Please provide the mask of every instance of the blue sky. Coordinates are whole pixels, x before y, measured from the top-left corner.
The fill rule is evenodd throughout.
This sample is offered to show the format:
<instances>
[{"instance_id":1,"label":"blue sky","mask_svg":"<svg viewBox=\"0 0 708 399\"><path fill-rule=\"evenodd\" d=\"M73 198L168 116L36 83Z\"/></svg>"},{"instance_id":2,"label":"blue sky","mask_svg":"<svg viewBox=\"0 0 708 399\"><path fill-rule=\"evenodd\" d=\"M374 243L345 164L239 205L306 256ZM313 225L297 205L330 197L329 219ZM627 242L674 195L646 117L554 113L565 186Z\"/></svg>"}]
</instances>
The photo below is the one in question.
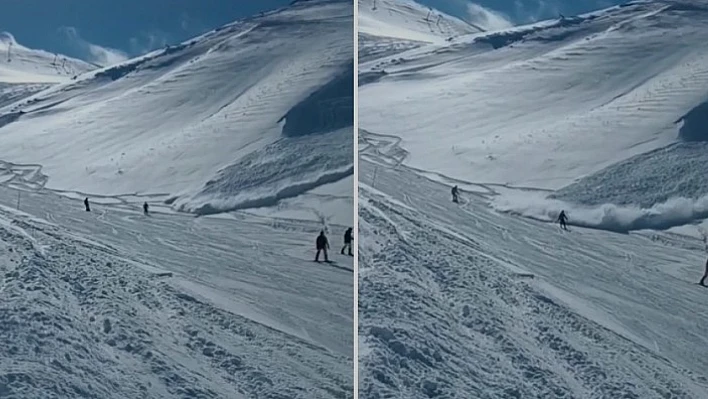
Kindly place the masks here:
<instances>
[{"instance_id":1,"label":"blue sky","mask_svg":"<svg viewBox=\"0 0 708 399\"><path fill-rule=\"evenodd\" d=\"M436 8L444 12L467 20L472 19L474 23L482 20L494 26L502 26L506 24L516 25L534 22L551 18L556 18L560 12L566 16L576 15L624 3L624 0L477 0L473 2L465 0L415 0L420 3Z\"/></svg>"},{"instance_id":2,"label":"blue sky","mask_svg":"<svg viewBox=\"0 0 708 399\"><path fill-rule=\"evenodd\" d=\"M0 15L0 31L10 32L19 43L27 47L47 50L94 62L104 64L135 56L165 45L177 43L229 22L289 4L292 0L2 0Z\"/></svg>"}]
</instances>

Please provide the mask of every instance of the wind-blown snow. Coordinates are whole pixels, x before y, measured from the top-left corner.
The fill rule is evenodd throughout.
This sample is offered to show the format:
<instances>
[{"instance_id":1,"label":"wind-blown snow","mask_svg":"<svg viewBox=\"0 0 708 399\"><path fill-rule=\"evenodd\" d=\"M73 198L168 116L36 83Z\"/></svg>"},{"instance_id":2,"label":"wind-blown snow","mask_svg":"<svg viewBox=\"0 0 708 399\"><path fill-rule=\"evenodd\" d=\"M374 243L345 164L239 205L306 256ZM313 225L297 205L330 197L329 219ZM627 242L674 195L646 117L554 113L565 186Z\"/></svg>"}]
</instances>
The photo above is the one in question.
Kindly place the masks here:
<instances>
[{"instance_id":1,"label":"wind-blown snow","mask_svg":"<svg viewBox=\"0 0 708 399\"><path fill-rule=\"evenodd\" d=\"M286 8L224 26L192 40L80 76L74 81L55 86L0 109L0 115L15 115L11 123L0 124L2 159L7 162L40 164L50 189L105 195L140 194L163 194L183 210L209 209L220 212L272 203L280 190L287 192L287 197L303 194L318 185L351 176L353 165L353 69L352 4L340 1L297 2ZM329 170L307 167L312 158L294 156L299 151L308 150L322 142L333 144ZM241 179L254 159L265 172L258 172L258 185ZM262 156L273 157L278 150L284 151L281 158L267 161Z\"/></svg>"}]
</instances>

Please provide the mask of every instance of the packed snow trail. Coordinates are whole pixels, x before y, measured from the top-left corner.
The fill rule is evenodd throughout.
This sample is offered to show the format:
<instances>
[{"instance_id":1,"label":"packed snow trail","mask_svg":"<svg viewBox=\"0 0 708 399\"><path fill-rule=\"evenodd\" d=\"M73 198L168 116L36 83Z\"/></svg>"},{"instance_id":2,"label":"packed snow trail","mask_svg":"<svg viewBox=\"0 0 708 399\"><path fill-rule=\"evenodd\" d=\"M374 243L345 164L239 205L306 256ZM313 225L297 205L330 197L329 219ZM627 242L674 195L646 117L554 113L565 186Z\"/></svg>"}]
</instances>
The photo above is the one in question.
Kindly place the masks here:
<instances>
[{"instance_id":1,"label":"packed snow trail","mask_svg":"<svg viewBox=\"0 0 708 399\"><path fill-rule=\"evenodd\" d=\"M233 218L196 218L188 215L162 213L153 207L150 216L143 216L138 200L132 207L92 203L92 212L84 212L82 203L47 191L21 193L17 212L18 190L1 187L0 192L0 326L0 396L11 398L41 397L152 398L194 397L211 398L263 397L334 398L352 397L352 258L332 254L339 268L312 262L314 238L321 227L318 223L235 214ZM333 248L346 226L329 226Z\"/></svg>"},{"instance_id":2,"label":"packed snow trail","mask_svg":"<svg viewBox=\"0 0 708 399\"><path fill-rule=\"evenodd\" d=\"M382 146L376 151L371 146L360 156L359 287L360 388L364 398L390 397L569 398L708 398L708 360L703 349L708 347L708 312L705 308L708 289L697 286L706 258L702 241L664 233L620 234L571 227L572 232L563 232L556 225L501 214L489 208L486 198L462 191L462 205L451 203L450 188L383 157L398 152Z\"/></svg>"}]
</instances>

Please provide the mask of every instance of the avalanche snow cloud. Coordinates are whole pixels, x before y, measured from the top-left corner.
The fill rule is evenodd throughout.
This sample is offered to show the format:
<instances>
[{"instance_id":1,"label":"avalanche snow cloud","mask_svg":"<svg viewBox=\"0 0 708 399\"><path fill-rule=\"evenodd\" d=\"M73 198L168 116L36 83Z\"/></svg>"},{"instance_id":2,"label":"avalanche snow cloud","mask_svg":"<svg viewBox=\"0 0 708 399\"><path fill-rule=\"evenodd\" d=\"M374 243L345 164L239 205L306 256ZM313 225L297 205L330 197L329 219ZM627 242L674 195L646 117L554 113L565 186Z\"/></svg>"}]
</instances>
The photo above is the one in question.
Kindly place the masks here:
<instances>
[{"instance_id":1,"label":"avalanche snow cloud","mask_svg":"<svg viewBox=\"0 0 708 399\"><path fill-rule=\"evenodd\" d=\"M47 189L106 195L132 194L160 194L178 210L207 213L271 205L280 199L298 196L321 185L352 177L353 171L353 68L352 5L345 1L301 1L282 9L226 25L186 42L161 49L138 58L82 74L0 107L0 151L5 162L41 165L41 174L48 176Z\"/></svg>"},{"instance_id":2,"label":"avalanche snow cloud","mask_svg":"<svg viewBox=\"0 0 708 399\"><path fill-rule=\"evenodd\" d=\"M361 35L359 105L359 297L360 391L363 397L588 398L705 398L708 387L705 350L708 316L695 306L705 300L706 289L695 285L705 265L705 244L689 228L659 231L706 218L706 108L708 96L708 55L704 43L708 33L708 7L700 1L638 1L585 15L488 32L460 32L441 41L434 30L421 36L426 15L404 20L399 17L410 13L409 2L390 2L391 12L379 12L373 7L359 7L360 15L372 28ZM548 224L564 208L576 226L568 233ZM450 188L457 183L463 191L461 204L450 202Z\"/></svg>"},{"instance_id":3,"label":"avalanche snow cloud","mask_svg":"<svg viewBox=\"0 0 708 399\"><path fill-rule=\"evenodd\" d=\"M705 120L708 95L708 54L703 43L708 29L708 8L700 1L637 1L598 12L492 32L460 34L446 41L401 48L390 55L380 48L391 41L382 34L379 46L366 47L384 56L365 59L360 68L362 75L370 77L360 88L361 127L368 131L400 137L409 155L406 165L437 172L458 180L555 191L563 188L556 198L565 202L567 209L578 203L597 208L609 203L619 206L654 208L649 213L668 211L660 223L645 223L646 215L621 209L616 215L635 213L636 218L613 219L611 212L593 226L615 230L670 227L706 216L697 210L692 218L673 210L673 197L698 202L708 191L689 183L701 180L707 169L697 156L706 141ZM548 202L543 213L558 214L557 202ZM362 7L368 18L389 18ZM514 206L519 214L530 204L518 203L519 195ZM618 187L626 188L626 197L618 199ZM534 196L534 209L540 206Z\"/></svg>"}]
</instances>

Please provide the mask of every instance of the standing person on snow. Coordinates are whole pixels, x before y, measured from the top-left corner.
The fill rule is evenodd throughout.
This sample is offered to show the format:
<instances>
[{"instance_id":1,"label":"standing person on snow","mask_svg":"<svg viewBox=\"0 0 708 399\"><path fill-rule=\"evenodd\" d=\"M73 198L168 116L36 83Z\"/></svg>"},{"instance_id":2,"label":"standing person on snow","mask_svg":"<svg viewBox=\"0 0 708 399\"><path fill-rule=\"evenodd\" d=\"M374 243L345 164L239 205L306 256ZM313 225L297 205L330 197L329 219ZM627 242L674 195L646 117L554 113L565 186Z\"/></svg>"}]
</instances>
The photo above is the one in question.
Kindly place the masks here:
<instances>
[{"instance_id":1,"label":"standing person on snow","mask_svg":"<svg viewBox=\"0 0 708 399\"><path fill-rule=\"evenodd\" d=\"M320 253L322 250L324 253L325 262L328 262L328 257L327 250L329 247L328 241L326 236L325 235L324 231L321 231L319 236L317 237L316 242L317 251L315 261L319 263L319 259Z\"/></svg>"},{"instance_id":2,"label":"standing person on snow","mask_svg":"<svg viewBox=\"0 0 708 399\"><path fill-rule=\"evenodd\" d=\"M705 283L705 281L708 277L708 260L706 263L705 270L704 274L699 283L699 285L706 286Z\"/></svg>"},{"instance_id":3,"label":"standing person on snow","mask_svg":"<svg viewBox=\"0 0 708 399\"><path fill-rule=\"evenodd\" d=\"M456 184L452 189L451 194L452 192L452 200L454 203L458 203L459 190Z\"/></svg>"},{"instance_id":4,"label":"standing person on snow","mask_svg":"<svg viewBox=\"0 0 708 399\"><path fill-rule=\"evenodd\" d=\"M557 220L560 222L560 227L564 230L568 230L567 227L566 223L567 219L567 215L566 215L564 210L562 210Z\"/></svg>"},{"instance_id":5,"label":"standing person on snow","mask_svg":"<svg viewBox=\"0 0 708 399\"><path fill-rule=\"evenodd\" d=\"M352 233L353 228L349 227L346 231L344 235L344 245L341 251L341 254L344 255L344 251L347 247L348 249L348 255L353 257L351 244L353 240Z\"/></svg>"},{"instance_id":6,"label":"standing person on snow","mask_svg":"<svg viewBox=\"0 0 708 399\"><path fill-rule=\"evenodd\" d=\"M148 209L149 207L147 202L144 202L143 206L144 214L147 215L148 215Z\"/></svg>"},{"instance_id":7,"label":"standing person on snow","mask_svg":"<svg viewBox=\"0 0 708 399\"><path fill-rule=\"evenodd\" d=\"M84 201L85 209L88 212L90 212L89 200L87 196Z\"/></svg>"}]
</instances>

